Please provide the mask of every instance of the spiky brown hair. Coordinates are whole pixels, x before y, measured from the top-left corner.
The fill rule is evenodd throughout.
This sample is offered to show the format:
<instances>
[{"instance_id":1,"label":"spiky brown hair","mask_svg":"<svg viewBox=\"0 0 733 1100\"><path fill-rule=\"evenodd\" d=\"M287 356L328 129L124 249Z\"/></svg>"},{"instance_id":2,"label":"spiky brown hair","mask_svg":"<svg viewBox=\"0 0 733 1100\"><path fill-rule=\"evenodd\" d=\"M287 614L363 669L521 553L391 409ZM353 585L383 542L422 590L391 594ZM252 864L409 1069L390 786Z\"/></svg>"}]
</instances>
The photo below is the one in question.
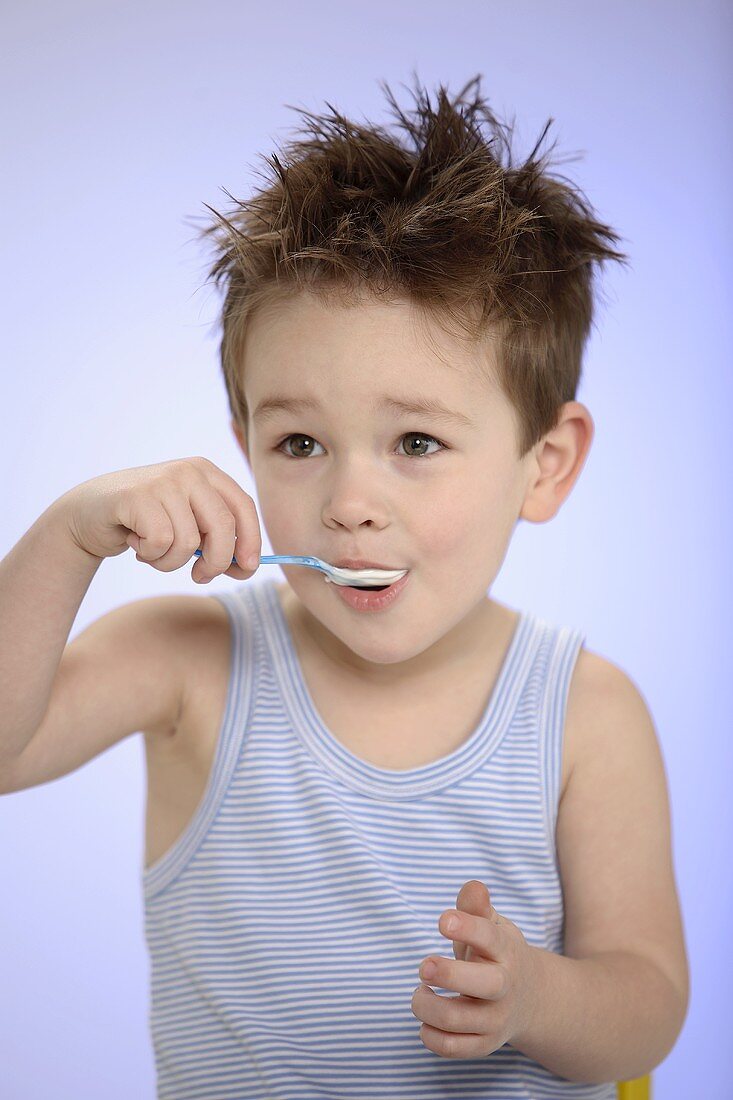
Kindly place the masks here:
<instances>
[{"instance_id":1,"label":"spiky brown hair","mask_svg":"<svg viewBox=\"0 0 733 1100\"><path fill-rule=\"evenodd\" d=\"M551 175L546 168L555 143L539 158L536 153L554 119L550 118L526 162L512 166L511 127L499 121L480 95L480 73L451 101L441 84L434 109L416 77L415 110L402 112L386 82L379 82L412 147L407 146L381 126L355 124L326 103L331 113L319 116L295 107L308 121L295 133L304 134L264 160L275 176L249 200L238 200L222 188L234 204L227 217L204 202L216 220L200 232L215 241L215 260L207 275L224 294L220 356L232 416L247 434L248 414L243 385L243 347L248 321L257 307L302 290L349 304L368 291L381 299L406 295L424 316L432 316L444 330L473 342L491 338L498 383L517 413L519 458L556 425L561 404L575 399L581 371L583 349L594 317L594 266L612 258L626 264L628 257L610 247L620 236L599 221L583 193L564 177Z\"/></svg>"}]
</instances>

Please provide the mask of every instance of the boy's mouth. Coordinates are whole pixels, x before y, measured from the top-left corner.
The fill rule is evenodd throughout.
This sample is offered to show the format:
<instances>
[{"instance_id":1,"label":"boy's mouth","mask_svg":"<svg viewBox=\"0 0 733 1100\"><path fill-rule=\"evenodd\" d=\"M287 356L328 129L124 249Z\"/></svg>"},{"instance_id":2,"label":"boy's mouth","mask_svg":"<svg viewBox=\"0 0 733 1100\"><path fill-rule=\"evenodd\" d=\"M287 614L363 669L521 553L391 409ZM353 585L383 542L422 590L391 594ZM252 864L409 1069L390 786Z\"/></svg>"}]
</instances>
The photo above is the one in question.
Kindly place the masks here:
<instances>
[{"instance_id":1,"label":"boy's mouth","mask_svg":"<svg viewBox=\"0 0 733 1100\"><path fill-rule=\"evenodd\" d=\"M368 584L357 585L349 583L343 583L336 586L336 592L342 601L354 611L362 613L370 612L385 611L392 606L400 597L410 580L410 570L405 569L394 572L392 577L383 577L367 576L363 578ZM390 583L375 584L374 581L386 581ZM349 582L353 579L346 576L345 581Z\"/></svg>"}]
</instances>

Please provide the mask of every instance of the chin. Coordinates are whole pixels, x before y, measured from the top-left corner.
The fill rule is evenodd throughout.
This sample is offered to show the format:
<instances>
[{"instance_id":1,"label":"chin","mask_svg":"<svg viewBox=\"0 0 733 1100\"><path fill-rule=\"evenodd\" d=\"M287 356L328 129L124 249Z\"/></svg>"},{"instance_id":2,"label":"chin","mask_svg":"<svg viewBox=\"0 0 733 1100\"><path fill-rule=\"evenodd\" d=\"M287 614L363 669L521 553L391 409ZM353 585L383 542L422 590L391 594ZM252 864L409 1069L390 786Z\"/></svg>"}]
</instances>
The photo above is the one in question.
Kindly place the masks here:
<instances>
[{"instance_id":1,"label":"chin","mask_svg":"<svg viewBox=\"0 0 733 1100\"><path fill-rule=\"evenodd\" d=\"M354 644L354 640L337 635L344 645L348 647L353 654L362 660L371 664L384 666L395 665L407 662L417 657L428 647L424 646L417 648L386 646L383 641L376 640L373 647L362 644Z\"/></svg>"}]
</instances>

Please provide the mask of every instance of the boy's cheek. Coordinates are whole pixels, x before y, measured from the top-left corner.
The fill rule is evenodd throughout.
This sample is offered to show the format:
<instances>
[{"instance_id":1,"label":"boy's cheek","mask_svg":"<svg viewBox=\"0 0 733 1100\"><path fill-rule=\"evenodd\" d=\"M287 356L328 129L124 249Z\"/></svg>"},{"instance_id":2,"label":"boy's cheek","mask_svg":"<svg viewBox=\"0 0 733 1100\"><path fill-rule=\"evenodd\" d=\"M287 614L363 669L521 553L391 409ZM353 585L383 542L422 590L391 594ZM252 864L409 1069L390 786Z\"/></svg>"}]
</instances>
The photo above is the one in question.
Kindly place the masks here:
<instances>
[{"instance_id":1,"label":"boy's cheek","mask_svg":"<svg viewBox=\"0 0 733 1100\"><path fill-rule=\"evenodd\" d=\"M508 538L511 534L516 517L508 507L506 498L502 498L499 493L491 495L484 493L464 498L455 495L444 500L441 507L436 509L429 524L421 526L423 546L430 548L430 556L438 560L470 559L474 555L478 560L486 561L487 555L502 554Z\"/></svg>"}]
</instances>

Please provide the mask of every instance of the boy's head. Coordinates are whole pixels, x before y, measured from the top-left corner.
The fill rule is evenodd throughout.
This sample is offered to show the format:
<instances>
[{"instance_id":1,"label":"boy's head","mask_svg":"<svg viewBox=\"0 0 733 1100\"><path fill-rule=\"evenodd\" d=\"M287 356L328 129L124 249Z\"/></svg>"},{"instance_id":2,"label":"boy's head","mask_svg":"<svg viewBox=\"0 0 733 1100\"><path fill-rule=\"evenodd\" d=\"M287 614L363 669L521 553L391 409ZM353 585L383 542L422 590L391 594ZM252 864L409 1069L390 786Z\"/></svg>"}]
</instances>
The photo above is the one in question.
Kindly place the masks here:
<instances>
[{"instance_id":1,"label":"boy's head","mask_svg":"<svg viewBox=\"0 0 733 1100\"><path fill-rule=\"evenodd\" d=\"M276 179L264 189L204 230L219 248L209 276L225 288L221 358L235 432L253 472L265 527L276 553L312 554L333 562L350 556L414 572L394 611L374 615L352 612L312 570L288 569L288 579L306 606L345 642L357 660L387 664L409 660L449 634L479 603L499 570L518 518L543 523L556 513L580 473L594 429L588 410L574 400L593 314L593 265L625 256L610 247L618 235L597 221L580 192L546 173L547 153L513 168L508 135L479 96L464 99L475 78L452 104L441 87L435 110L421 91L411 120L386 92L411 143L405 146L380 127L362 127L337 114L310 117L307 136L286 147L284 164L273 154ZM444 405L454 418L442 418L427 405ZM399 632L411 603L410 636ZM424 411L401 411L396 401L424 407ZM286 410L280 399L304 402ZM488 140L478 119L492 128Z\"/></svg>"}]
</instances>

